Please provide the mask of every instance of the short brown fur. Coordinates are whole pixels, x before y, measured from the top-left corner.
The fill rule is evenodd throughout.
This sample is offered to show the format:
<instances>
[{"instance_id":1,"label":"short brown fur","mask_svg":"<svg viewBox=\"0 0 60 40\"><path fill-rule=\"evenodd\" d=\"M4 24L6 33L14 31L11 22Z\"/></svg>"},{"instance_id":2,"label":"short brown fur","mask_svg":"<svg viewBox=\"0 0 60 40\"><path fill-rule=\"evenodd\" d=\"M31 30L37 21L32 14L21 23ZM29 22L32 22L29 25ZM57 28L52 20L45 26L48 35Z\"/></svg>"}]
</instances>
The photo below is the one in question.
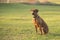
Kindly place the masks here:
<instances>
[{"instance_id":1,"label":"short brown fur","mask_svg":"<svg viewBox=\"0 0 60 40\"><path fill-rule=\"evenodd\" d=\"M49 30L47 25L44 21L38 14L38 9L33 9L32 12L33 18L33 22L35 26L36 30L36 32L37 32L38 27L41 33L41 35L46 34L47 34Z\"/></svg>"}]
</instances>

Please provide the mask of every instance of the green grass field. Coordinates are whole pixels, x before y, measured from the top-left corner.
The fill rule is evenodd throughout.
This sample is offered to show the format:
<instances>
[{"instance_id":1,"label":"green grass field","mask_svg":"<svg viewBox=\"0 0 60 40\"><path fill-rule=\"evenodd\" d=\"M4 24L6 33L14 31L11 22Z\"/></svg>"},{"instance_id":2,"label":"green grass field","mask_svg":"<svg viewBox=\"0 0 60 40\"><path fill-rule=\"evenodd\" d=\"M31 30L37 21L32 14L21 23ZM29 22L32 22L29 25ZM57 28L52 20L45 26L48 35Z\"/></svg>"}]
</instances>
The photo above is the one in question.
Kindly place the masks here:
<instances>
[{"instance_id":1,"label":"green grass field","mask_svg":"<svg viewBox=\"0 0 60 40\"><path fill-rule=\"evenodd\" d=\"M60 6L55 6L41 5L32 5L18 4L0 4L0 40L60 40ZM49 33L46 35L39 35L39 31L38 34L36 34L34 24L33 26L32 19L34 17L32 17L30 9L32 9L35 8L39 9L39 14L45 21L48 25L49 27Z\"/></svg>"}]
</instances>

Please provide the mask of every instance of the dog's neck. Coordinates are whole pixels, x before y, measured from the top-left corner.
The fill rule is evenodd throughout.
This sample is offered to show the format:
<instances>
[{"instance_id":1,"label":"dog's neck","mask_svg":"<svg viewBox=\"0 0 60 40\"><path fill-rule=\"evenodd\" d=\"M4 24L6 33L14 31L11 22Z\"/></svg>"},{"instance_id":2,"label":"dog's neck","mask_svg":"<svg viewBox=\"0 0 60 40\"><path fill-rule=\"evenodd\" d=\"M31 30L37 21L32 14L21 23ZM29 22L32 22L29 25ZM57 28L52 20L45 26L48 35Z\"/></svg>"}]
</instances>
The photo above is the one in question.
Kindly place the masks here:
<instances>
[{"instance_id":1,"label":"dog's neck","mask_svg":"<svg viewBox=\"0 0 60 40\"><path fill-rule=\"evenodd\" d=\"M37 13L33 15L33 18L35 18L39 16Z\"/></svg>"}]
</instances>

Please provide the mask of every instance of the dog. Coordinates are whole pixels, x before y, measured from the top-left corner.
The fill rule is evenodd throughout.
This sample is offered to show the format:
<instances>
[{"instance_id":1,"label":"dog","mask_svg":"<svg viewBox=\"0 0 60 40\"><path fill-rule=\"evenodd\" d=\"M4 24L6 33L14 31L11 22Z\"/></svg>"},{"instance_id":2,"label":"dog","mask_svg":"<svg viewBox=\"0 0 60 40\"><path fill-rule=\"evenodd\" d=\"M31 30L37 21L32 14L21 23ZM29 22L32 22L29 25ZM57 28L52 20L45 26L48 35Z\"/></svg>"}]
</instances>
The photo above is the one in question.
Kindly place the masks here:
<instances>
[{"instance_id":1,"label":"dog","mask_svg":"<svg viewBox=\"0 0 60 40\"><path fill-rule=\"evenodd\" d=\"M46 34L47 34L49 30L47 25L43 19L38 15L38 11L40 11L37 9L30 10L32 11L33 18L33 22L35 26L36 30L36 34L38 30L37 30L39 27L39 30L41 34L41 35Z\"/></svg>"}]
</instances>

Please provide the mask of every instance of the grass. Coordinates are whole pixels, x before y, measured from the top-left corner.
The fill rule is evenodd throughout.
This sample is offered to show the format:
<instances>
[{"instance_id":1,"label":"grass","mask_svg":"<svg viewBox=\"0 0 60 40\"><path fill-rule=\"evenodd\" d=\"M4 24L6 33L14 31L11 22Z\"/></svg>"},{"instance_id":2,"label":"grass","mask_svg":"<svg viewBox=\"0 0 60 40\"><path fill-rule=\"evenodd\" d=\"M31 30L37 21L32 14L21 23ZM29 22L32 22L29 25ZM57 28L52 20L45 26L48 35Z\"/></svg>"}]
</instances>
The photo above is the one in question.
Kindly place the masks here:
<instances>
[{"instance_id":1,"label":"grass","mask_svg":"<svg viewBox=\"0 0 60 40\"><path fill-rule=\"evenodd\" d=\"M0 40L60 40L60 6L49 6L45 5L47 6L43 5L32 5L18 4L0 4ZM32 22L32 17L30 9L33 9L31 8L35 8L39 9L39 14L45 21L48 25L49 27L49 33L46 35L42 35L36 34L34 26ZM38 33L39 33L39 32L38 31Z\"/></svg>"}]
</instances>

